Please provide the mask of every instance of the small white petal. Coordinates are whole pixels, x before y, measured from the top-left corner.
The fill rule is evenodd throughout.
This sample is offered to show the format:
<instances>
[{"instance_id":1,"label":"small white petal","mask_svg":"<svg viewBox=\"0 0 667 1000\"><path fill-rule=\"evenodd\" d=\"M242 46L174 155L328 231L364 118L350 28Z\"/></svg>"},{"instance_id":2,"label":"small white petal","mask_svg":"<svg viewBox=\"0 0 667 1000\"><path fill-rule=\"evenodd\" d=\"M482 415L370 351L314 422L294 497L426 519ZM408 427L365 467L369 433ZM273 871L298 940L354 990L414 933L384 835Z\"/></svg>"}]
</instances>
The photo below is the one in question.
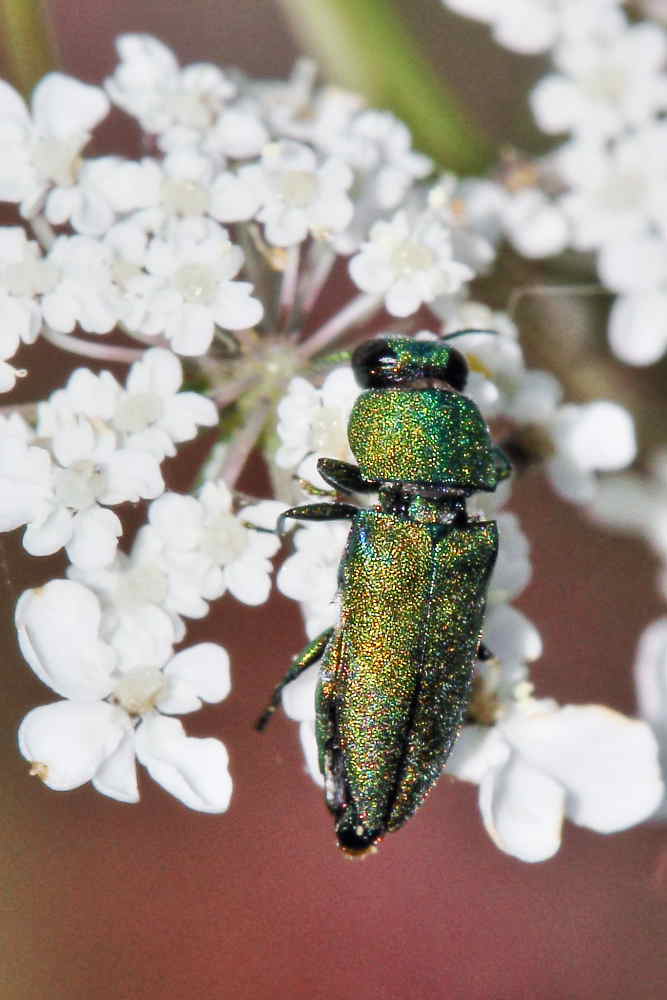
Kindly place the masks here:
<instances>
[{"instance_id":1,"label":"small white petal","mask_svg":"<svg viewBox=\"0 0 667 1000\"><path fill-rule=\"evenodd\" d=\"M526 862L536 862L546 860L555 854L560 846L562 822L564 817L565 791L561 784L529 765L514 753L507 762L486 772L480 783L479 804L484 824L490 836L500 849Z\"/></svg>"},{"instance_id":2,"label":"small white petal","mask_svg":"<svg viewBox=\"0 0 667 1000\"><path fill-rule=\"evenodd\" d=\"M567 790L567 816L576 823L604 833L620 830L640 822L654 812L662 798L663 786L658 765L656 741L648 725L602 706L592 705L579 706L569 705L558 710L515 719L503 727L504 735L530 765L549 775Z\"/></svg>"},{"instance_id":3,"label":"small white petal","mask_svg":"<svg viewBox=\"0 0 667 1000\"><path fill-rule=\"evenodd\" d=\"M136 733L136 756L157 782L186 805L193 809L213 813L223 812L227 809L231 797L232 783L228 770L228 754L223 744L215 739L199 739L186 737L182 724L178 720L157 715L146 716Z\"/></svg>"},{"instance_id":4,"label":"small white petal","mask_svg":"<svg viewBox=\"0 0 667 1000\"><path fill-rule=\"evenodd\" d=\"M138 788L135 762L134 735L129 731L121 741L114 753L105 760L95 773L92 779L93 786L101 793L122 802L133 803L138 802L140 797Z\"/></svg>"},{"instance_id":5,"label":"small white petal","mask_svg":"<svg viewBox=\"0 0 667 1000\"><path fill-rule=\"evenodd\" d=\"M106 464L107 487L103 495L98 499L104 504L117 504L125 501L136 502L141 499L154 499L164 491L164 482L158 460L149 453L125 449L121 449L110 456Z\"/></svg>"},{"instance_id":6,"label":"small white petal","mask_svg":"<svg viewBox=\"0 0 667 1000\"><path fill-rule=\"evenodd\" d=\"M198 710L203 702L217 703L227 696L231 688L229 657L223 647L212 643L200 643L176 654L164 668L163 674L171 683L167 685L165 692L158 700L157 707L162 711L170 714Z\"/></svg>"},{"instance_id":7,"label":"small white petal","mask_svg":"<svg viewBox=\"0 0 667 1000\"><path fill-rule=\"evenodd\" d=\"M73 527L73 516L68 510L62 507L58 507L47 511L45 516L35 520L27 526L23 538L23 545L27 552L34 556L43 556L52 554L68 544L72 537Z\"/></svg>"},{"instance_id":8,"label":"small white petal","mask_svg":"<svg viewBox=\"0 0 667 1000\"><path fill-rule=\"evenodd\" d=\"M506 743L499 735L495 727L476 725L465 725L458 737L448 759L446 767L448 773L462 780L479 784L486 773L490 770L498 767L507 761L510 752Z\"/></svg>"},{"instance_id":9,"label":"small white petal","mask_svg":"<svg viewBox=\"0 0 667 1000\"><path fill-rule=\"evenodd\" d=\"M35 122L41 131L56 138L66 138L77 133L86 133L105 117L110 107L107 97L100 88L88 85L58 72L53 72L46 75L36 86L32 99L32 106Z\"/></svg>"},{"instance_id":10,"label":"small white petal","mask_svg":"<svg viewBox=\"0 0 667 1000\"><path fill-rule=\"evenodd\" d=\"M121 709L103 702L87 703L63 701L33 709L22 721L18 734L19 750L29 762L42 766L38 774L48 787L60 791L76 788L91 780L105 761L113 755L130 726L128 717Z\"/></svg>"},{"instance_id":11,"label":"small white petal","mask_svg":"<svg viewBox=\"0 0 667 1000\"><path fill-rule=\"evenodd\" d=\"M116 658L108 645L98 640L101 615L99 603L95 595L79 583L63 580L54 580L40 588L24 592L17 603L15 618L20 648L28 663L40 679L59 694L79 700L89 700L107 697L112 688L111 673Z\"/></svg>"},{"instance_id":12,"label":"small white petal","mask_svg":"<svg viewBox=\"0 0 667 1000\"><path fill-rule=\"evenodd\" d=\"M284 688L282 696L282 703L285 713L291 718L297 721L304 721L313 722L315 718L315 694L319 673L318 664L314 664Z\"/></svg>"},{"instance_id":13,"label":"small white petal","mask_svg":"<svg viewBox=\"0 0 667 1000\"><path fill-rule=\"evenodd\" d=\"M71 525L72 536L67 546L67 553L72 563L83 570L91 570L109 565L113 560L117 550L117 542L122 533L122 525L117 515L109 510L94 506L75 515Z\"/></svg>"}]
</instances>

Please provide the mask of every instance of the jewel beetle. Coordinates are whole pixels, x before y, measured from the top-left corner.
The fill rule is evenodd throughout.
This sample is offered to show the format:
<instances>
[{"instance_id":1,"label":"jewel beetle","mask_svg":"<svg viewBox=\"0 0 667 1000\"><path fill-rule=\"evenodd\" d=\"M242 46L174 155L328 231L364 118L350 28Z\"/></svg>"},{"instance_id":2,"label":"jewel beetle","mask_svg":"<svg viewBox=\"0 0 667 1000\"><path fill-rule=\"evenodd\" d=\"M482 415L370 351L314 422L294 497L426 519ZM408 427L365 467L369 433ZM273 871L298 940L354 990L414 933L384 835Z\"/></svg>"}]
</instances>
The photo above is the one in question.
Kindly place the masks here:
<instances>
[{"instance_id":1,"label":"jewel beetle","mask_svg":"<svg viewBox=\"0 0 667 1000\"><path fill-rule=\"evenodd\" d=\"M474 402L462 394L469 371L464 356L446 341L385 337L362 342L351 355L352 370L363 391L355 402L348 424L348 440L358 465L327 458L320 459L317 470L338 496L377 492L378 504L365 508L346 502L319 502L291 508L280 517L302 520L351 519L351 528L339 568L340 614L338 624L317 636L297 656L256 727L262 729L280 702L283 687L320 660L316 705L316 734L327 805L333 814L338 844L349 855L362 855L408 820L438 779L463 721L469 700L475 659L488 654L480 644L487 585L497 555L497 523L468 516L465 499L476 491L491 491L511 472L508 458L490 439L488 428Z\"/></svg>"}]
</instances>

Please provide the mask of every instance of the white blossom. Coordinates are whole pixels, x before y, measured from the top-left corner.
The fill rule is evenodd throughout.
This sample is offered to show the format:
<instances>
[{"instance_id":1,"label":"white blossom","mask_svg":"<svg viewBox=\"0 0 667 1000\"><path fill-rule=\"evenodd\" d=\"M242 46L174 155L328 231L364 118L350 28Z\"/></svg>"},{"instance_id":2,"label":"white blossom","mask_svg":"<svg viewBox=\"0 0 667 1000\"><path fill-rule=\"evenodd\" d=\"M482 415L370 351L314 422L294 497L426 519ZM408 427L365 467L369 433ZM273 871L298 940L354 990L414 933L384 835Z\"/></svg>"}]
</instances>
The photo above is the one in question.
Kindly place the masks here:
<instances>
[{"instance_id":1,"label":"white blossom","mask_svg":"<svg viewBox=\"0 0 667 1000\"><path fill-rule=\"evenodd\" d=\"M492 27L495 40L502 46L524 54L538 53L550 48L562 38L579 37L583 34L599 32L610 33L624 24L615 8L619 5L619 0L586 0L585 5L579 0L505 0L501 3L497 0L443 0L446 6L463 15L489 23Z\"/></svg>"},{"instance_id":2,"label":"white blossom","mask_svg":"<svg viewBox=\"0 0 667 1000\"><path fill-rule=\"evenodd\" d=\"M42 311L45 320L54 330L70 333L77 324L90 333L105 334L111 331L119 320L121 307L118 288L114 283L112 269L112 255L110 249L102 243L90 237L77 235L57 237L47 257L48 264L57 271L58 279L42 298Z\"/></svg>"},{"instance_id":3,"label":"white blossom","mask_svg":"<svg viewBox=\"0 0 667 1000\"><path fill-rule=\"evenodd\" d=\"M303 144L285 140L265 145L259 164L242 168L239 175L252 191L257 202L256 217L264 226L265 238L275 246L287 247L303 241L309 233L318 238L324 238L345 228L352 218L353 206L347 192L352 182L352 172L342 161L331 158L319 162L313 150ZM225 210L226 203L231 203L232 219L238 210L234 208L235 189L230 189L224 204L219 190L216 215L224 221L230 218L229 210Z\"/></svg>"},{"instance_id":4,"label":"white blossom","mask_svg":"<svg viewBox=\"0 0 667 1000\"><path fill-rule=\"evenodd\" d=\"M174 351L180 354L198 356L206 352L212 341L216 324L225 329L238 330L253 327L263 317L262 303L252 295L252 284L235 279L243 264L243 251L231 243L225 230L212 221L193 225L182 219L172 229L168 237L154 237L147 246L144 262L145 272L129 278L126 283L131 301L127 306L129 326L151 336L162 333L168 338Z\"/></svg>"},{"instance_id":5,"label":"white blossom","mask_svg":"<svg viewBox=\"0 0 667 1000\"><path fill-rule=\"evenodd\" d=\"M542 861L554 855L559 849L564 818L600 833L611 833L642 822L657 808L663 793L655 740L647 724L597 705L559 707L552 699L537 700L529 696L510 707L493 727L473 725L464 728L448 761L448 773L479 785L479 805L485 827L499 849L528 862Z\"/></svg>"},{"instance_id":6,"label":"white blossom","mask_svg":"<svg viewBox=\"0 0 667 1000\"><path fill-rule=\"evenodd\" d=\"M383 296L387 311L395 316L407 316L415 312L422 303L429 303L438 296L456 292L473 274L470 268L453 259L450 234L447 228L431 213L425 213L417 222L410 220L406 212L400 211L389 221L377 221L370 230L370 239L350 261L350 274L355 282L363 291Z\"/></svg>"},{"instance_id":7,"label":"white blossom","mask_svg":"<svg viewBox=\"0 0 667 1000\"><path fill-rule=\"evenodd\" d=\"M17 92L6 82L0 80L0 201L19 203L22 215L30 218L38 212L48 191L69 188L75 180L80 152L90 138L90 131L107 115L109 103L102 90L59 73L49 73L40 81L33 92L30 110Z\"/></svg>"},{"instance_id":8,"label":"white blossom","mask_svg":"<svg viewBox=\"0 0 667 1000\"><path fill-rule=\"evenodd\" d=\"M279 405L277 429L281 444L274 459L280 467L296 469L299 475L320 488L328 488L314 467L317 457L328 457L350 462L355 462L347 438L347 425L353 404L361 391L349 367L337 369L328 374L319 390L300 375L292 379ZM306 462L311 455L314 460Z\"/></svg>"},{"instance_id":9,"label":"white blossom","mask_svg":"<svg viewBox=\"0 0 667 1000\"><path fill-rule=\"evenodd\" d=\"M115 72L105 83L112 101L136 118L146 132L160 135L163 148L195 141L212 125L228 99L234 95L236 89L219 68L211 64L199 63L181 69L174 55L168 47L152 36L141 34L125 34L116 41L120 62Z\"/></svg>"},{"instance_id":10,"label":"white blossom","mask_svg":"<svg viewBox=\"0 0 667 1000\"><path fill-rule=\"evenodd\" d=\"M56 280L57 272L42 256L36 243L28 240L23 229L19 227L0 228L0 309L2 316L2 327L0 331L0 352L3 358L12 357L21 342L31 345L36 339L42 326L42 316L40 304L41 296L52 288Z\"/></svg>"},{"instance_id":11,"label":"white blossom","mask_svg":"<svg viewBox=\"0 0 667 1000\"><path fill-rule=\"evenodd\" d=\"M561 207L537 188L530 187L508 196L503 207L502 220L505 233L519 254L530 259L546 257L562 252L567 245L569 234L568 221Z\"/></svg>"},{"instance_id":12,"label":"white blossom","mask_svg":"<svg viewBox=\"0 0 667 1000\"><path fill-rule=\"evenodd\" d=\"M180 391L183 378L182 366L178 358L166 349L154 348L145 352L143 358L131 366L124 391L119 388L110 422L126 447L151 453L159 460L176 453L175 445L195 437L199 426L211 427L218 423L218 412L213 402L195 391Z\"/></svg>"},{"instance_id":13,"label":"white blossom","mask_svg":"<svg viewBox=\"0 0 667 1000\"><path fill-rule=\"evenodd\" d=\"M584 134L614 135L626 126L636 126L647 122L667 105L667 79L662 72L667 52L665 31L657 26L644 22L623 29L609 37L573 37L556 49L554 60L558 73L549 74L540 81L531 96L531 104L538 125L546 132L573 131Z\"/></svg>"},{"instance_id":14,"label":"white blossom","mask_svg":"<svg viewBox=\"0 0 667 1000\"><path fill-rule=\"evenodd\" d=\"M279 590L287 596L300 602L305 623L306 633L311 638L336 623L338 614L337 595L337 572L349 531L349 524L345 522L305 523L294 532L294 552L282 565L277 575L276 584Z\"/></svg>"},{"instance_id":15,"label":"white blossom","mask_svg":"<svg viewBox=\"0 0 667 1000\"><path fill-rule=\"evenodd\" d=\"M19 731L19 748L33 770L49 788L66 791L91 781L99 792L122 801L135 802L139 799L134 756L145 766L153 778L190 808L208 812L223 812L228 806L232 787L227 767L228 757L223 744L215 739L188 739L180 722L162 715L195 711L205 702L219 702L230 690L228 654L221 646L203 642L163 660L130 665L99 637L101 613L96 596L76 581L55 580L36 590L27 591L20 597L15 614L21 652L38 677L66 700L33 709L22 721Z\"/></svg>"},{"instance_id":16,"label":"white blossom","mask_svg":"<svg viewBox=\"0 0 667 1000\"><path fill-rule=\"evenodd\" d=\"M665 180L667 176L667 126L660 121L619 139L609 150L591 139L569 143L558 152L556 162L561 176L571 189L561 199L562 207L570 221L573 245L579 249L594 249L643 235L650 226L664 218L665 198Z\"/></svg>"},{"instance_id":17,"label":"white blossom","mask_svg":"<svg viewBox=\"0 0 667 1000\"><path fill-rule=\"evenodd\" d=\"M270 588L271 558L280 546L277 536L266 528L266 516L274 527L283 505L270 501L247 507L237 514L233 513L231 493L223 483L206 482L195 497L168 493L150 506L149 524L142 528L136 543L144 550L143 561L152 553L153 564L167 577L167 591L163 604L168 610L194 618L203 617L208 611L208 601L218 598L227 590L244 603L257 606L268 599ZM247 526L257 524L263 531Z\"/></svg>"}]
</instances>

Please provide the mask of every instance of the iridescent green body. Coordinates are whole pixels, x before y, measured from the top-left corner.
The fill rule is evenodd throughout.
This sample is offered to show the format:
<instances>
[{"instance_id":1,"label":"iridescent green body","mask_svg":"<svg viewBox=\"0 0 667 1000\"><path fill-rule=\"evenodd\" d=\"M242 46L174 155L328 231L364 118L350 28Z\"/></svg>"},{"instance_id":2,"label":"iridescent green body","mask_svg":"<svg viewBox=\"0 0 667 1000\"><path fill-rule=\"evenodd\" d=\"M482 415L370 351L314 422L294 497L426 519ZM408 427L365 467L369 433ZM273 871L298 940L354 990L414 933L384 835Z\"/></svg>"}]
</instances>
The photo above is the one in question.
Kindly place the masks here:
<instances>
[{"instance_id":1,"label":"iridescent green body","mask_svg":"<svg viewBox=\"0 0 667 1000\"><path fill-rule=\"evenodd\" d=\"M479 490L494 490L497 484L492 447L487 428L476 406L465 396L438 387L419 390L382 389L365 392L357 400L351 414L348 427L350 445L358 461L362 476L368 481L405 482L463 488L467 494Z\"/></svg>"},{"instance_id":2,"label":"iridescent green body","mask_svg":"<svg viewBox=\"0 0 667 1000\"><path fill-rule=\"evenodd\" d=\"M325 775L328 804L347 826L361 827L375 838L401 826L414 811L439 777L460 726L469 695L472 667L480 637L487 581L497 552L496 523L472 522L464 526L419 522L367 509L354 517L340 575L342 602L340 621L324 651L317 700L317 730L321 771Z\"/></svg>"},{"instance_id":3,"label":"iridescent green body","mask_svg":"<svg viewBox=\"0 0 667 1000\"><path fill-rule=\"evenodd\" d=\"M487 585L497 555L497 524L468 518L464 499L477 490L491 491L510 472L506 456L493 444L482 416L471 399L433 382L463 389L468 368L462 355L442 342L387 338L362 343L351 359L357 380L368 390L358 397L349 420L348 438L359 467L329 459L319 460L320 474L341 493L378 492L379 503L369 510L338 502L295 507L282 516L313 520L351 518L351 530L339 570L341 609L338 624L313 640L296 659L259 724L263 726L279 702L282 688L317 659L322 659L316 702L318 751L328 806L334 814L339 845L349 854L364 853L388 831L396 830L411 816L440 775L467 709L474 662L479 649Z\"/></svg>"}]
</instances>

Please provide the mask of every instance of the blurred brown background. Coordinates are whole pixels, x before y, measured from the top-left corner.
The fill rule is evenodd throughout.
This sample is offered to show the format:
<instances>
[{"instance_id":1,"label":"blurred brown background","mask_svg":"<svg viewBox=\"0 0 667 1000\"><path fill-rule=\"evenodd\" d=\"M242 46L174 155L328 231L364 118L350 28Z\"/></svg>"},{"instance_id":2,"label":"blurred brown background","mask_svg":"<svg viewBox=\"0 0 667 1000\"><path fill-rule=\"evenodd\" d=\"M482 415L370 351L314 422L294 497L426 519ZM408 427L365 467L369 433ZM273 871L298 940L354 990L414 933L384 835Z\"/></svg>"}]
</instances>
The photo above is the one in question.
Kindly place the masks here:
<instances>
[{"instance_id":1,"label":"blurred brown background","mask_svg":"<svg viewBox=\"0 0 667 1000\"><path fill-rule=\"evenodd\" d=\"M385 841L377 857L352 865L339 855L319 791L305 775L295 726L280 716L261 738L251 724L304 636L295 605L279 596L257 610L223 599L207 622L192 625L190 637L219 639L232 654L234 689L227 701L186 720L189 733L222 736L230 753L236 793L226 816L191 813L148 780L142 783L143 803L129 807L101 797L90 788L56 795L29 777L15 746L15 728L29 707L52 700L17 655L12 622L13 605L20 590L62 572L62 562L27 559L13 535L3 545L4 696L0 732L3 777L0 930L0 997L4 1000L186 1000L283 998L497 1000L600 998L655 1000L667 994L667 827L645 827L606 838L567 825L561 854L549 862L531 867L498 853L481 826L474 788L445 778L406 829ZM634 711L630 666L639 629L663 611L653 591L653 560L640 545L607 536L586 524L574 509L554 501L538 474L520 483L514 502L534 546L535 578L519 603L544 634L545 654L534 670L538 692L574 702L602 701L624 711ZM114 66L113 37L121 31L150 31L172 45L183 61L213 60L264 75L286 75L297 51L273 1L55 0L52 4L65 69L89 81L100 81ZM541 64L496 51L483 28L448 15L435 0L404 0L403 8L434 60L498 141L534 142L525 111L525 88ZM53 388L62 377L54 353L41 347L41 364L30 390ZM244 482L258 492L266 487L258 466ZM121 124L104 135L107 143L128 136Z\"/></svg>"}]
</instances>

